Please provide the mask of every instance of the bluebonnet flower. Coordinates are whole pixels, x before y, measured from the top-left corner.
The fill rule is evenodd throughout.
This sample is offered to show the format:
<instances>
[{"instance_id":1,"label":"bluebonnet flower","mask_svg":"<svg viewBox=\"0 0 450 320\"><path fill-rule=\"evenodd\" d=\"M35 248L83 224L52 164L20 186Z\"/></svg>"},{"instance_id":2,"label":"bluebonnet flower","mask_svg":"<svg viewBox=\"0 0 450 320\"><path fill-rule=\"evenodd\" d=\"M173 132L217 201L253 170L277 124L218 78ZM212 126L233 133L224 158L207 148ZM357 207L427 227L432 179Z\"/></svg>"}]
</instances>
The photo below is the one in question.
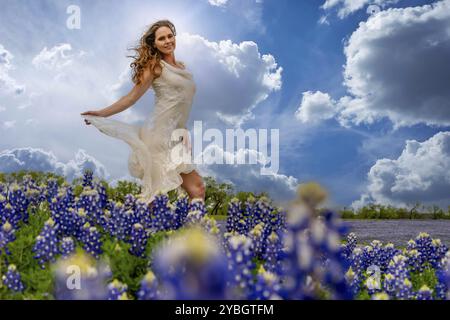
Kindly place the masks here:
<instances>
[{"instance_id":1,"label":"bluebonnet flower","mask_svg":"<svg viewBox=\"0 0 450 320\"><path fill-rule=\"evenodd\" d=\"M353 251L350 257L351 265L347 272L345 276L347 282L351 288L352 292L355 294L360 291L362 282L364 278L364 273L366 269L363 250L357 246Z\"/></svg>"},{"instance_id":2,"label":"bluebonnet flower","mask_svg":"<svg viewBox=\"0 0 450 320\"><path fill-rule=\"evenodd\" d=\"M252 254L251 250L252 246L252 240L244 235L231 235L231 232L227 242L228 271L229 269L230 275L228 285L232 293L228 295L235 297L245 297L250 294L250 291L252 283L252 275L251 271L255 265L252 260Z\"/></svg>"},{"instance_id":3,"label":"bluebonnet flower","mask_svg":"<svg viewBox=\"0 0 450 320\"><path fill-rule=\"evenodd\" d=\"M450 251L448 251L442 259L435 271L436 279L437 277L436 292L436 296L440 299L446 299L450 300Z\"/></svg>"},{"instance_id":4,"label":"bluebonnet flower","mask_svg":"<svg viewBox=\"0 0 450 320\"><path fill-rule=\"evenodd\" d=\"M410 299L412 296L412 286L411 282L409 278L409 272L407 269L407 258L402 255L395 255L389 264L385 275L384 290L392 297L399 299Z\"/></svg>"},{"instance_id":5,"label":"bluebonnet flower","mask_svg":"<svg viewBox=\"0 0 450 320\"><path fill-rule=\"evenodd\" d=\"M226 294L227 268L227 260L215 238L211 236L199 228L188 228L181 231L171 237L154 251L153 265L152 269L160 282L162 287L161 294L163 299L224 299Z\"/></svg>"},{"instance_id":6,"label":"bluebonnet flower","mask_svg":"<svg viewBox=\"0 0 450 320\"><path fill-rule=\"evenodd\" d=\"M125 211L132 210L130 211L134 211L136 206L136 198L131 194L126 194L125 197L123 205L124 205Z\"/></svg>"},{"instance_id":7,"label":"bluebonnet flower","mask_svg":"<svg viewBox=\"0 0 450 320\"><path fill-rule=\"evenodd\" d=\"M23 177L22 184L23 186L26 190L31 189L36 187L36 183L35 182L30 174L25 174Z\"/></svg>"},{"instance_id":8,"label":"bluebonnet flower","mask_svg":"<svg viewBox=\"0 0 450 320\"><path fill-rule=\"evenodd\" d=\"M261 223L256 224L253 229L250 230L249 235L249 236L252 241L252 249L253 255L254 257L262 259L262 255L265 248L264 247L264 226L265 226L263 222L259 222Z\"/></svg>"},{"instance_id":9,"label":"bluebonnet flower","mask_svg":"<svg viewBox=\"0 0 450 320\"><path fill-rule=\"evenodd\" d=\"M134 211L129 210L125 210L125 206L121 202L117 201L112 207L111 211L105 209L105 213L101 218L104 229L108 231L110 235L117 238L118 240L129 241L129 236L131 235L132 227L136 220Z\"/></svg>"},{"instance_id":10,"label":"bluebonnet flower","mask_svg":"<svg viewBox=\"0 0 450 320\"><path fill-rule=\"evenodd\" d=\"M120 223L124 238L125 241L130 242L130 238L132 230L133 225L136 223L135 215L133 211L131 210L124 210L123 215L122 214Z\"/></svg>"},{"instance_id":11,"label":"bluebonnet flower","mask_svg":"<svg viewBox=\"0 0 450 320\"><path fill-rule=\"evenodd\" d=\"M61 247L60 251L62 255L63 258L66 258L73 254L75 250L75 244L72 238L70 237L64 237L61 242Z\"/></svg>"},{"instance_id":12,"label":"bluebonnet flower","mask_svg":"<svg viewBox=\"0 0 450 320\"><path fill-rule=\"evenodd\" d=\"M6 222L6 221L9 217L10 213L6 211L6 205L8 204L6 196L5 196L2 194L0 194L0 221L2 224ZM12 207L11 204L10 207Z\"/></svg>"},{"instance_id":13,"label":"bluebonnet flower","mask_svg":"<svg viewBox=\"0 0 450 320\"><path fill-rule=\"evenodd\" d=\"M99 256L102 252L101 246L102 246L100 235L96 227L92 227L87 221L86 223L83 227L83 231L81 240L83 244L83 249L97 259L99 258Z\"/></svg>"},{"instance_id":14,"label":"bluebonnet flower","mask_svg":"<svg viewBox=\"0 0 450 320\"><path fill-rule=\"evenodd\" d=\"M66 224L64 225L67 225L67 234L70 235L74 236L77 240L82 241L83 233L83 226L86 224L87 220L87 216L86 211L82 208L80 208L76 210L72 208L69 208L67 216Z\"/></svg>"},{"instance_id":15,"label":"bluebonnet flower","mask_svg":"<svg viewBox=\"0 0 450 320\"><path fill-rule=\"evenodd\" d=\"M63 195L64 193L62 200L63 203L65 208L74 208L76 204L75 199L74 191L72 186L68 185L63 188Z\"/></svg>"},{"instance_id":16,"label":"bluebonnet flower","mask_svg":"<svg viewBox=\"0 0 450 320\"><path fill-rule=\"evenodd\" d=\"M365 284L369 295L372 295L380 291L381 291L381 282L376 278L378 277L367 277Z\"/></svg>"},{"instance_id":17,"label":"bluebonnet flower","mask_svg":"<svg viewBox=\"0 0 450 320\"><path fill-rule=\"evenodd\" d=\"M142 280L140 284L140 287L137 293L137 298L140 300L156 300L158 297L158 282L156 278L156 277L152 271L148 271L147 273Z\"/></svg>"},{"instance_id":18,"label":"bluebonnet flower","mask_svg":"<svg viewBox=\"0 0 450 320\"><path fill-rule=\"evenodd\" d=\"M371 265L372 265L374 257L373 248L372 246L368 245L363 247L363 253L364 269L366 269Z\"/></svg>"},{"instance_id":19,"label":"bluebonnet flower","mask_svg":"<svg viewBox=\"0 0 450 320\"><path fill-rule=\"evenodd\" d=\"M59 253L57 234L55 228L55 223L51 218L45 222L44 227L39 236L37 236L35 245L33 251L35 254L34 258L37 259L39 264L42 269L45 269L46 262L54 262L56 259L56 257Z\"/></svg>"},{"instance_id":20,"label":"bluebonnet flower","mask_svg":"<svg viewBox=\"0 0 450 320\"><path fill-rule=\"evenodd\" d=\"M178 229L182 227L186 222L187 217L189 210L189 198L186 192L182 192L177 198L175 202L175 209L174 213L175 219L173 229Z\"/></svg>"},{"instance_id":21,"label":"bluebonnet flower","mask_svg":"<svg viewBox=\"0 0 450 320\"><path fill-rule=\"evenodd\" d=\"M242 234L247 234L249 230L253 228L255 224L253 213L253 208L256 202L256 200L251 194L246 200L244 204L242 214L242 218L245 222L246 223L242 225Z\"/></svg>"},{"instance_id":22,"label":"bluebonnet flower","mask_svg":"<svg viewBox=\"0 0 450 320\"><path fill-rule=\"evenodd\" d=\"M36 213L37 209L37 207L41 201L40 202L41 193L40 189L36 188L32 188L34 189L27 189L25 193L26 198L30 209L33 214Z\"/></svg>"},{"instance_id":23,"label":"bluebonnet flower","mask_svg":"<svg viewBox=\"0 0 450 320\"><path fill-rule=\"evenodd\" d=\"M384 247L382 253L382 255L380 259L381 266L380 266L382 271L385 272L387 268L389 263L395 255L400 254L400 250L396 249L393 243L387 243Z\"/></svg>"},{"instance_id":24,"label":"bluebonnet flower","mask_svg":"<svg viewBox=\"0 0 450 320\"><path fill-rule=\"evenodd\" d=\"M411 250L416 249L416 242L414 240L410 239L407 243L406 250Z\"/></svg>"},{"instance_id":25,"label":"bluebonnet flower","mask_svg":"<svg viewBox=\"0 0 450 320\"><path fill-rule=\"evenodd\" d=\"M419 300L433 300L432 291L428 286L424 285L419 289L418 293L417 291L416 299Z\"/></svg>"},{"instance_id":26,"label":"bluebonnet flower","mask_svg":"<svg viewBox=\"0 0 450 320\"><path fill-rule=\"evenodd\" d=\"M27 198L21 187L17 183L13 183L9 188L8 197L9 202L14 209L16 219L11 219L10 222L16 229L19 221L24 221L26 224L28 221L28 207L29 203Z\"/></svg>"},{"instance_id":27,"label":"bluebonnet flower","mask_svg":"<svg viewBox=\"0 0 450 320\"><path fill-rule=\"evenodd\" d=\"M267 221L268 213L272 210L269 210L269 206L267 197L263 196L258 199L253 206L253 211L252 209L253 217L253 225L257 225L261 222L266 223Z\"/></svg>"},{"instance_id":28,"label":"bluebonnet flower","mask_svg":"<svg viewBox=\"0 0 450 320\"><path fill-rule=\"evenodd\" d=\"M285 230L285 218L286 212L282 210L282 208L277 209L270 207L271 208L268 214L267 227L267 229L266 233L268 237L272 232L276 232L277 233L281 230Z\"/></svg>"},{"instance_id":29,"label":"bluebonnet flower","mask_svg":"<svg viewBox=\"0 0 450 320\"><path fill-rule=\"evenodd\" d=\"M53 198L58 194L58 184L56 179L54 178L49 178L46 185L44 185L45 191L45 197L48 203L49 202L50 203Z\"/></svg>"},{"instance_id":30,"label":"bluebonnet flower","mask_svg":"<svg viewBox=\"0 0 450 320\"><path fill-rule=\"evenodd\" d=\"M85 169L83 175L83 179L82 186L84 187L88 187L93 188L93 174L92 170L88 169L86 171Z\"/></svg>"},{"instance_id":31,"label":"bluebonnet flower","mask_svg":"<svg viewBox=\"0 0 450 320\"><path fill-rule=\"evenodd\" d=\"M207 213L204 200L200 198L195 198L190 201L189 206L188 212L193 211L200 211L202 216L206 215Z\"/></svg>"},{"instance_id":32,"label":"bluebonnet flower","mask_svg":"<svg viewBox=\"0 0 450 320\"><path fill-rule=\"evenodd\" d=\"M40 183L38 187L37 187L40 192L38 200L40 204L41 203L48 202L48 197L51 197L46 193L48 193L47 188L47 184L41 183Z\"/></svg>"},{"instance_id":33,"label":"bluebonnet flower","mask_svg":"<svg viewBox=\"0 0 450 320\"><path fill-rule=\"evenodd\" d=\"M105 211L101 218L101 224L106 231L113 237L115 237L119 240L125 240L126 233L124 219L125 213L125 209L123 205L120 201L116 201L118 202L112 204L111 210L105 210Z\"/></svg>"},{"instance_id":34,"label":"bluebonnet flower","mask_svg":"<svg viewBox=\"0 0 450 320\"><path fill-rule=\"evenodd\" d=\"M281 268L280 260L282 252L282 247L283 245L280 236L273 230L267 239L267 245L263 255L265 269L271 272L280 272L280 266Z\"/></svg>"},{"instance_id":35,"label":"bluebonnet flower","mask_svg":"<svg viewBox=\"0 0 450 320\"><path fill-rule=\"evenodd\" d=\"M139 223L142 224L145 229L150 228L151 228L152 225L151 212L146 200L145 200L141 198L137 198L136 200L136 204L134 213L135 219L135 223Z\"/></svg>"},{"instance_id":36,"label":"bluebonnet flower","mask_svg":"<svg viewBox=\"0 0 450 320\"><path fill-rule=\"evenodd\" d=\"M396 285L396 280L394 275L388 272L386 274L385 272L383 286L385 292L391 297L395 297L397 284Z\"/></svg>"},{"instance_id":37,"label":"bluebonnet flower","mask_svg":"<svg viewBox=\"0 0 450 320\"><path fill-rule=\"evenodd\" d=\"M33 196L37 195L35 194L37 193L35 192L40 193L40 188L30 174L26 174L23 178L22 184L24 192L27 194L28 193ZM27 197L30 202L34 202L35 200L39 200L39 197L36 197L36 199L28 198L28 195Z\"/></svg>"},{"instance_id":38,"label":"bluebonnet flower","mask_svg":"<svg viewBox=\"0 0 450 320\"><path fill-rule=\"evenodd\" d=\"M346 238L346 243L342 245L342 248L341 248L344 258L349 259L350 259L353 251L356 248L357 244L357 237L355 233L352 232L348 234Z\"/></svg>"},{"instance_id":39,"label":"bluebonnet flower","mask_svg":"<svg viewBox=\"0 0 450 320\"><path fill-rule=\"evenodd\" d=\"M103 209L107 208L108 200L108 199L105 186L100 182L96 181L94 184L94 189L98 192L99 198L99 206L102 210Z\"/></svg>"},{"instance_id":40,"label":"bluebonnet flower","mask_svg":"<svg viewBox=\"0 0 450 320\"><path fill-rule=\"evenodd\" d=\"M429 261L431 257L432 249L432 240L431 236L427 233L422 232L416 237L415 241L416 245L415 244L415 249L416 249L420 252L420 256L422 260L422 265Z\"/></svg>"},{"instance_id":41,"label":"bluebonnet flower","mask_svg":"<svg viewBox=\"0 0 450 320\"><path fill-rule=\"evenodd\" d=\"M321 286L327 289L333 299L350 299L353 295L352 291L345 278L346 264L341 254L340 243L340 238L346 229L333 212L326 212L322 218L315 218L312 210L301 203L294 203L288 213L286 224L288 229L285 237L282 264L284 279L280 294L283 298L292 299L316 298Z\"/></svg>"},{"instance_id":42,"label":"bluebonnet flower","mask_svg":"<svg viewBox=\"0 0 450 320\"><path fill-rule=\"evenodd\" d=\"M4 250L6 254L10 255L11 253L8 248L7 245L15 240L15 231L12 227L12 226L9 222L5 222L1 228L0 231L0 254L1 256L2 250Z\"/></svg>"},{"instance_id":43,"label":"bluebonnet flower","mask_svg":"<svg viewBox=\"0 0 450 320\"><path fill-rule=\"evenodd\" d=\"M204 216L203 212L199 210L193 210L189 211L188 215L187 215L185 224L187 225L200 224Z\"/></svg>"},{"instance_id":44,"label":"bluebonnet flower","mask_svg":"<svg viewBox=\"0 0 450 320\"><path fill-rule=\"evenodd\" d=\"M384 262L383 256L384 254L384 250L382 242L377 240L373 240L371 243L371 248L370 255L371 265L375 265L379 267L380 268L383 266Z\"/></svg>"},{"instance_id":45,"label":"bluebonnet flower","mask_svg":"<svg viewBox=\"0 0 450 320\"><path fill-rule=\"evenodd\" d=\"M108 300L128 300L127 290L128 288L126 284L122 283L119 280L115 279L107 286L108 290Z\"/></svg>"},{"instance_id":46,"label":"bluebonnet flower","mask_svg":"<svg viewBox=\"0 0 450 320\"><path fill-rule=\"evenodd\" d=\"M412 298L413 296L412 288L412 284L410 280L407 278L406 278L402 281L404 282L400 284L399 289L397 292L397 298L400 299L407 300Z\"/></svg>"},{"instance_id":47,"label":"bluebonnet flower","mask_svg":"<svg viewBox=\"0 0 450 320\"><path fill-rule=\"evenodd\" d=\"M417 249L413 249L411 250L405 251L405 253L407 258L407 262L412 271L414 272L423 271L421 254Z\"/></svg>"},{"instance_id":48,"label":"bluebonnet flower","mask_svg":"<svg viewBox=\"0 0 450 320\"><path fill-rule=\"evenodd\" d=\"M442 243L440 239L433 239L431 245L430 255L429 258L429 262L433 268L438 268L439 263L444 257L448 249L446 245Z\"/></svg>"},{"instance_id":49,"label":"bluebonnet flower","mask_svg":"<svg viewBox=\"0 0 450 320\"><path fill-rule=\"evenodd\" d=\"M346 273L345 276L345 278L348 284L354 295L355 295L360 291L361 275L362 274L358 274L353 271L353 270L351 266Z\"/></svg>"},{"instance_id":50,"label":"bluebonnet flower","mask_svg":"<svg viewBox=\"0 0 450 320\"><path fill-rule=\"evenodd\" d=\"M100 197L97 190L91 188L90 186L85 187L80 195L76 205L78 209L79 208L83 208L86 213L86 217L87 221L93 224L101 219L102 212L102 208L100 204Z\"/></svg>"},{"instance_id":51,"label":"bluebonnet flower","mask_svg":"<svg viewBox=\"0 0 450 320\"><path fill-rule=\"evenodd\" d=\"M174 213L175 207L169 203L169 199L166 193L159 192L155 197L155 199L152 203L152 217L153 227L156 231L167 230L171 230L174 224L175 224L174 219L175 221Z\"/></svg>"},{"instance_id":52,"label":"bluebonnet flower","mask_svg":"<svg viewBox=\"0 0 450 320\"><path fill-rule=\"evenodd\" d=\"M277 274L266 270L261 265L256 276L256 281L252 288L251 292L248 298L252 300L276 300L281 299L279 293L281 286L281 282Z\"/></svg>"},{"instance_id":53,"label":"bluebonnet flower","mask_svg":"<svg viewBox=\"0 0 450 320\"><path fill-rule=\"evenodd\" d=\"M145 252L148 239L148 235L146 231L142 225L136 222L133 226L130 239L131 246L129 250L130 253L136 256L141 257L145 257Z\"/></svg>"},{"instance_id":54,"label":"bluebonnet flower","mask_svg":"<svg viewBox=\"0 0 450 320\"><path fill-rule=\"evenodd\" d=\"M235 197L230 200L230 201L228 205L227 213L227 217L226 228L227 232L237 231L239 222L241 220L241 216L240 201Z\"/></svg>"},{"instance_id":55,"label":"bluebonnet flower","mask_svg":"<svg viewBox=\"0 0 450 320\"><path fill-rule=\"evenodd\" d=\"M15 265L12 264L8 266L7 272L2 278L3 284L9 289L15 292L22 292L26 289L25 288L24 284L22 283L21 276L17 269Z\"/></svg>"},{"instance_id":56,"label":"bluebonnet flower","mask_svg":"<svg viewBox=\"0 0 450 320\"><path fill-rule=\"evenodd\" d=\"M12 225L12 227L16 230L19 228L20 216L15 208L8 202L6 202L0 210L1 210L0 215L1 220L1 224L8 222Z\"/></svg>"},{"instance_id":57,"label":"bluebonnet flower","mask_svg":"<svg viewBox=\"0 0 450 320\"><path fill-rule=\"evenodd\" d=\"M73 213L68 210L74 210L73 208L75 201L72 194L70 192L71 189L65 189L67 190L62 190L53 198L49 204L50 214L51 212L51 218L56 222L54 223L58 226L57 231L59 236L64 236L73 235L75 231L73 229Z\"/></svg>"},{"instance_id":58,"label":"bluebonnet flower","mask_svg":"<svg viewBox=\"0 0 450 320\"><path fill-rule=\"evenodd\" d=\"M198 222L198 226L202 227L205 231L212 235L218 236L220 234L220 230L217 223L216 219L213 218L209 216L204 216L200 218ZM193 221L189 222L189 221L185 223L188 226ZM200 212L198 211L193 211L196 212Z\"/></svg>"}]
</instances>

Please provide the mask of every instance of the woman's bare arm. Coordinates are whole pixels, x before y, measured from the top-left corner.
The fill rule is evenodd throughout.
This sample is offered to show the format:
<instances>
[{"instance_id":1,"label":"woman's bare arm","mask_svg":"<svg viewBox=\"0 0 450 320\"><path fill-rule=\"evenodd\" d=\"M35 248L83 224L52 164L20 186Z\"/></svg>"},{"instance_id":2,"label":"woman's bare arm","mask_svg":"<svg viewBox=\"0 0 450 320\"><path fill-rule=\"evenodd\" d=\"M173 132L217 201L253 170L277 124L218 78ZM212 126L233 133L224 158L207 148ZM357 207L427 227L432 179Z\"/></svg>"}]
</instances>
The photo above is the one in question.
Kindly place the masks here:
<instances>
[{"instance_id":1,"label":"woman's bare arm","mask_svg":"<svg viewBox=\"0 0 450 320\"><path fill-rule=\"evenodd\" d=\"M140 84L134 86L132 90L126 95L122 97L117 101L113 104L105 108L98 111L88 111L80 114L83 115L91 115L104 117L108 117L115 114L123 111L135 104L149 88L153 81L154 77L152 73L149 68L146 68L143 73Z\"/></svg>"},{"instance_id":2,"label":"woman's bare arm","mask_svg":"<svg viewBox=\"0 0 450 320\"><path fill-rule=\"evenodd\" d=\"M149 88L153 81L153 76L149 68L144 70L141 83L134 86L132 90L126 95L121 98L116 102L110 106L106 108L101 110L105 117L108 117L115 114L123 111L135 104Z\"/></svg>"}]
</instances>

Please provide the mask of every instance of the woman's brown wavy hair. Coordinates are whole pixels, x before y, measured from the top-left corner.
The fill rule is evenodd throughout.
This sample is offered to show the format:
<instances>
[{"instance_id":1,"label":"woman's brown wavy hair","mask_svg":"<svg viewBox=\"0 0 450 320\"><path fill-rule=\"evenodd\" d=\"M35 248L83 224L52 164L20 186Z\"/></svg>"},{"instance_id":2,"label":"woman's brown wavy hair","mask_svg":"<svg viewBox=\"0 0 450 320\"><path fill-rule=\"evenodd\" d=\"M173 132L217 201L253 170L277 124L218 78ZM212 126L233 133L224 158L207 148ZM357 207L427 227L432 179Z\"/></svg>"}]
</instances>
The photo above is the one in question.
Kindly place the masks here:
<instances>
[{"instance_id":1,"label":"woman's brown wavy hair","mask_svg":"<svg viewBox=\"0 0 450 320\"><path fill-rule=\"evenodd\" d=\"M137 85L141 83L141 78L145 68L147 68L150 64L150 68L155 79L160 76L161 72L161 67L156 72L155 67L160 65L161 55L159 51L155 46L155 34L157 29L163 26L169 27L171 30L174 36L176 36L176 31L175 27L171 21L167 20L160 20L153 23L143 35L140 39L138 45L129 49L135 51L137 55L130 56L126 56L135 59L130 65L132 69L132 81Z\"/></svg>"}]
</instances>

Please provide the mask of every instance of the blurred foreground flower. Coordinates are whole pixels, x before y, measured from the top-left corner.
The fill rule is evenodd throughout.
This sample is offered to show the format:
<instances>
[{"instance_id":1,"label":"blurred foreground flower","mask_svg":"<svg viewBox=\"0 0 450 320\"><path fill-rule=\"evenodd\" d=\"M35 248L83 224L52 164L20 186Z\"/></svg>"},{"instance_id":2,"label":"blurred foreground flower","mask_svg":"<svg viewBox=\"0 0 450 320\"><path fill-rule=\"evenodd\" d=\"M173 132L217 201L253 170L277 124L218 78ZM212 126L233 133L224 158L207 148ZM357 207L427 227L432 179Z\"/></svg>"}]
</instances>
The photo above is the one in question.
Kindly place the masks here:
<instances>
[{"instance_id":1,"label":"blurred foreground flower","mask_svg":"<svg viewBox=\"0 0 450 320\"><path fill-rule=\"evenodd\" d=\"M103 262L98 262L89 255L80 251L73 255L65 259L61 259L53 266L53 270L55 281L55 298L61 300L104 300L108 299L108 291L107 284L108 280L111 276L111 272L108 265Z\"/></svg>"},{"instance_id":2,"label":"blurred foreground flower","mask_svg":"<svg viewBox=\"0 0 450 320\"><path fill-rule=\"evenodd\" d=\"M153 272L149 270L142 280L140 284L140 288L138 292L137 291L137 296L139 300L156 300L158 297L158 282Z\"/></svg>"},{"instance_id":3,"label":"blurred foreground flower","mask_svg":"<svg viewBox=\"0 0 450 320\"><path fill-rule=\"evenodd\" d=\"M161 299L224 299L226 291L227 271L227 262L226 257L216 239L197 226L188 229L182 230L168 239L161 245L156 250L154 254L154 262L153 269L157 278L161 284Z\"/></svg>"},{"instance_id":4,"label":"blurred foreground flower","mask_svg":"<svg viewBox=\"0 0 450 320\"><path fill-rule=\"evenodd\" d=\"M313 210L324 201L326 200L328 194L325 189L315 182L309 182L304 184L300 184L297 190L298 197L298 201L309 207L309 208Z\"/></svg>"}]
</instances>

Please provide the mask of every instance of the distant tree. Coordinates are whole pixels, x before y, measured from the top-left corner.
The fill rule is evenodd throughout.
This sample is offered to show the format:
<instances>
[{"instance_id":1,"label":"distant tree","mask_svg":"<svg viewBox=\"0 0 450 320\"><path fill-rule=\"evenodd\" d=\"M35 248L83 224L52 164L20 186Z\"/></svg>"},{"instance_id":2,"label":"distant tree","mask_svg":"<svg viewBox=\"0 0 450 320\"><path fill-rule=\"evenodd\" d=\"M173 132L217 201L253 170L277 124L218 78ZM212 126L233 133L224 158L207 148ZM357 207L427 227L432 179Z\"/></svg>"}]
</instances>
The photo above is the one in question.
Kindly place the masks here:
<instances>
[{"instance_id":1,"label":"distant tree","mask_svg":"<svg viewBox=\"0 0 450 320\"><path fill-rule=\"evenodd\" d=\"M232 184L224 183L218 183L213 177L207 176L204 179L206 191L205 192L205 203L208 210L211 215L226 214L225 208L225 204L231 199L233 188Z\"/></svg>"},{"instance_id":2,"label":"distant tree","mask_svg":"<svg viewBox=\"0 0 450 320\"><path fill-rule=\"evenodd\" d=\"M343 209L339 211L340 214L343 219L352 219L357 217L353 208L348 208L344 207Z\"/></svg>"},{"instance_id":3,"label":"distant tree","mask_svg":"<svg viewBox=\"0 0 450 320\"><path fill-rule=\"evenodd\" d=\"M433 205L432 207L431 205L431 210L432 218L435 219L440 219L444 218L444 213L442 209L438 206L437 205Z\"/></svg>"},{"instance_id":4,"label":"distant tree","mask_svg":"<svg viewBox=\"0 0 450 320\"><path fill-rule=\"evenodd\" d=\"M135 196L139 195L141 192L141 187L138 183L131 181L123 180L121 180L117 182L117 186L115 188L111 187L107 187L107 192L108 198L110 198L114 200L115 201L119 201L123 203L125 201L125 197L127 194L131 194Z\"/></svg>"},{"instance_id":5,"label":"distant tree","mask_svg":"<svg viewBox=\"0 0 450 320\"><path fill-rule=\"evenodd\" d=\"M409 219L413 219L416 214L417 214L417 210L420 206L421 205L420 202L416 202L413 206L412 204L410 211L409 209Z\"/></svg>"},{"instance_id":6,"label":"distant tree","mask_svg":"<svg viewBox=\"0 0 450 320\"><path fill-rule=\"evenodd\" d=\"M20 170L15 172L7 173L1 173L3 177L3 182L10 183L14 181L19 183L23 181L24 176L28 175L32 177L32 178L37 184L46 183L51 178L56 179L58 185L62 185L66 181L64 176L59 175L52 172L33 171L29 170Z\"/></svg>"}]
</instances>

